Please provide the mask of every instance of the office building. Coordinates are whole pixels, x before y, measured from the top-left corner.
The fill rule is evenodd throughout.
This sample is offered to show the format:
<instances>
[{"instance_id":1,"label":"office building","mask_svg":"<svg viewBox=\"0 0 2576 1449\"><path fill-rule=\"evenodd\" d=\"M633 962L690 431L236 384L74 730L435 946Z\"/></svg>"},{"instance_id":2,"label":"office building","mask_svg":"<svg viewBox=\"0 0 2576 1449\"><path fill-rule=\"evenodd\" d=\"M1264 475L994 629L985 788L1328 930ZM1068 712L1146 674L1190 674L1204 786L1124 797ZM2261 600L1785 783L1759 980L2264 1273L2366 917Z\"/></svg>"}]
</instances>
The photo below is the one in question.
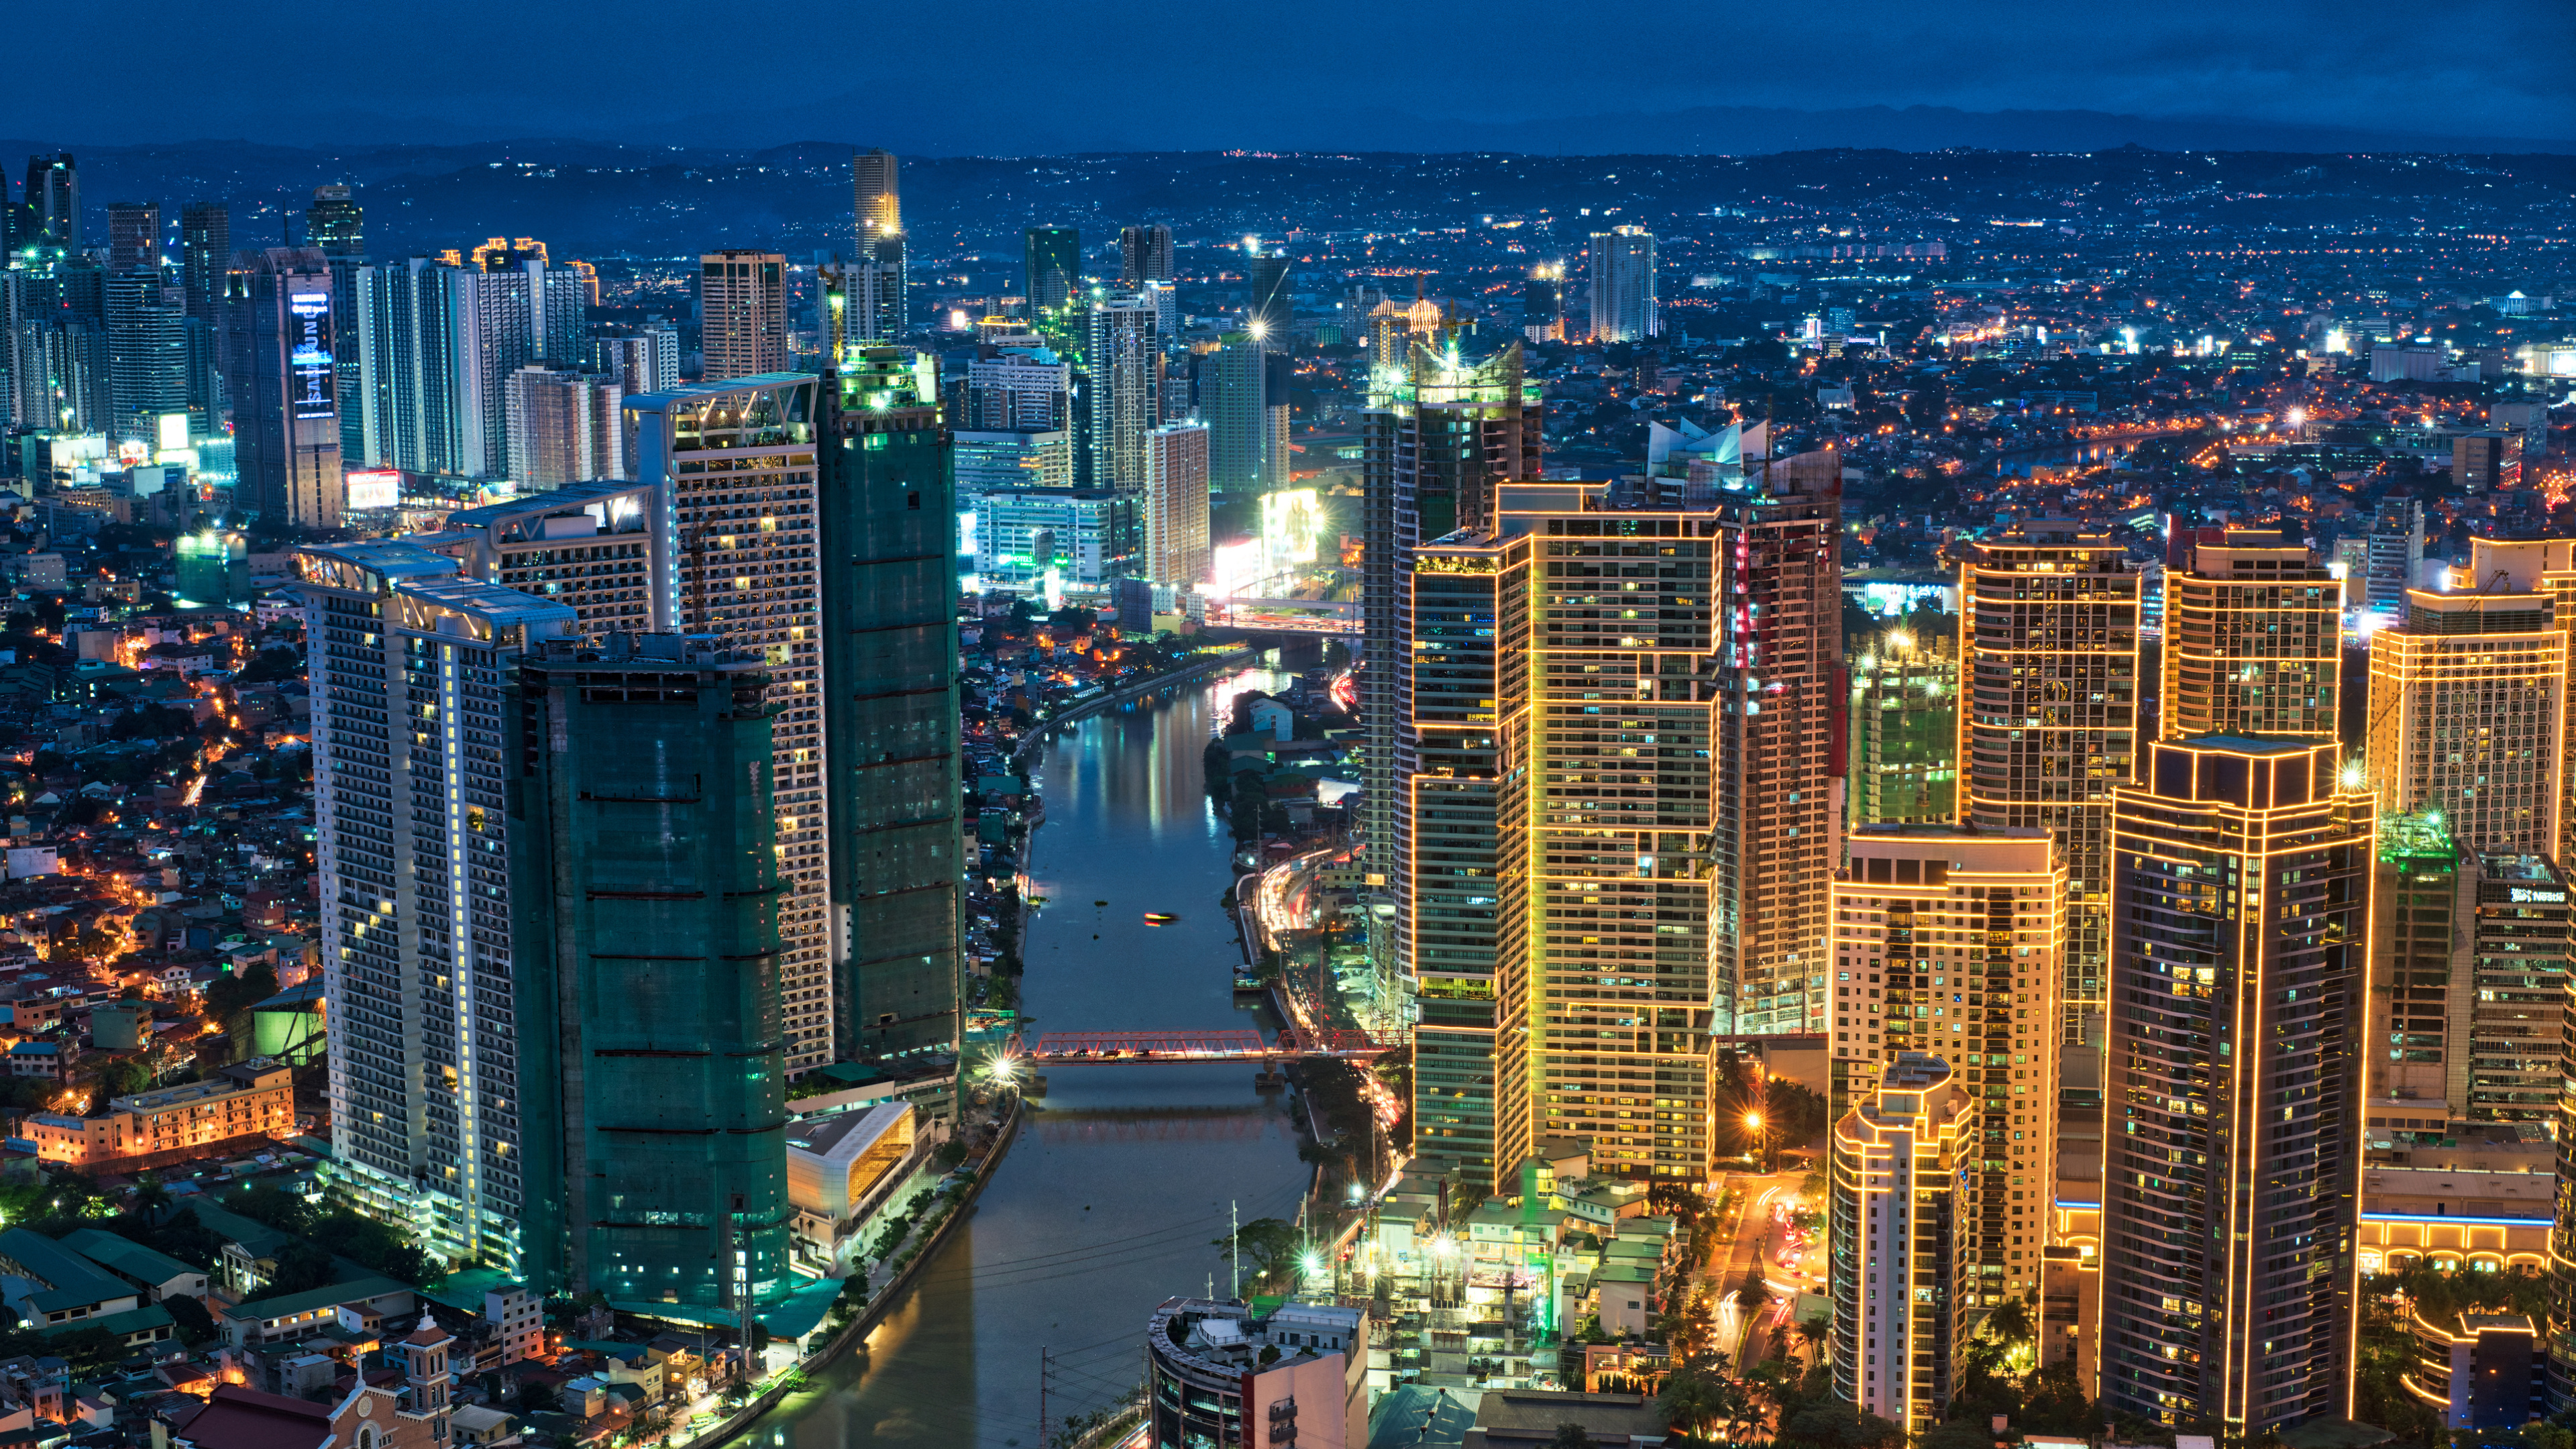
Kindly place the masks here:
<instances>
[{"instance_id":1,"label":"office building","mask_svg":"<svg viewBox=\"0 0 2576 1449\"><path fill-rule=\"evenodd\" d=\"M2422 501L2410 497L2384 498L2372 515L2364 538L2362 580L2358 599L2362 608L2393 618L2402 618L2406 612L2405 592L2418 582L2424 555L2425 525Z\"/></svg>"},{"instance_id":2,"label":"office building","mask_svg":"<svg viewBox=\"0 0 2576 1449\"><path fill-rule=\"evenodd\" d=\"M162 259L161 216L159 202L115 202L108 205L109 242L107 266L111 272L121 272L143 267L158 267Z\"/></svg>"},{"instance_id":3,"label":"office building","mask_svg":"<svg viewBox=\"0 0 2576 1449\"><path fill-rule=\"evenodd\" d=\"M2511 542L2475 539L2471 563L2451 570L2449 592L2408 588L2404 617L2371 637L2367 758L2380 812L2390 814L2439 810L2451 835L2477 854L2550 854L2559 850L2568 649L2567 623L2556 619L2550 574L2568 572L2576 544L2566 540Z\"/></svg>"},{"instance_id":4,"label":"office building","mask_svg":"<svg viewBox=\"0 0 2576 1449\"><path fill-rule=\"evenodd\" d=\"M669 511L657 484L623 481L582 482L449 513L438 532L408 536L403 541L456 560L460 574L571 608L577 621L566 635L595 642L612 633L668 633L678 615L676 546Z\"/></svg>"},{"instance_id":5,"label":"office building","mask_svg":"<svg viewBox=\"0 0 2576 1449\"><path fill-rule=\"evenodd\" d=\"M833 934L829 920L827 742L823 705L821 490L816 460L816 378L802 373L698 383L622 400L634 479L660 490L676 529L675 632L716 637L728 648L758 651L768 661L779 852L787 896L781 901L777 979L782 997L787 1071L795 1074L834 1060Z\"/></svg>"},{"instance_id":6,"label":"office building","mask_svg":"<svg viewBox=\"0 0 2576 1449\"><path fill-rule=\"evenodd\" d=\"M1096 585L1108 582L1122 560L1117 542L1138 532L1134 519L1135 501L1107 490L1051 487L985 491L974 496L969 505L975 516L974 571L985 586L1042 591L1052 575L1056 584Z\"/></svg>"},{"instance_id":7,"label":"office building","mask_svg":"<svg viewBox=\"0 0 2576 1449\"><path fill-rule=\"evenodd\" d=\"M703 378L715 382L784 372L788 364L783 254L732 249L700 257Z\"/></svg>"},{"instance_id":8,"label":"office building","mask_svg":"<svg viewBox=\"0 0 2576 1449\"><path fill-rule=\"evenodd\" d=\"M1288 338L1293 309L1287 258L1278 248L1265 253L1256 239L1246 239L1245 272L1248 290L1244 330L1257 340L1284 347Z\"/></svg>"},{"instance_id":9,"label":"office building","mask_svg":"<svg viewBox=\"0 0 2576 1449\"><path fill-rule=\"evenodd\" d=\"M1122 227L1120 239L1121 268L1119 281L1122 289L1139 291L1146 282L1170 282L1174 280L1174 246L1171 228L1160 223Z\"/></svg>"},{"instance_id":10,"label":"office building","mask_svg":"<svg viewBox=\"0 0 2576 1449\"><path fill-rule=\"evenodd\" d=\"M520 1014L528 1203L523 1274L561 1294L604 1293L613 1303L677 1305L662 1311L733 1317L779 1301L807 1281L790 1271L781 998L768 964L785 949L768 681L758 657L671 635L614 635L595 648L556 638L522 656L503 706L501 734L531 746L497 752L510 775L505 833Z\"/></svg>"},{"instance_id":11,"label":"office building","mask_svg":"<svg viewBox=\"0 0 2576 1449\"><path fill-rule=\"evenodd\" d=\"M1405 657L1414 761L1404 805L1414 862L1395 886L1404 895L1420 1017L1414 1029L1413 1117L1416 1157L1454 1168L1472 1185L1500 1182L1495 1156L1497 963L1500 878L1496 815L1499 786L1497 612L1506 545L1494 538L1468 537L1422 543L1416 550L1410 582L1412 652Z\"/></svg>"},{"instance_id":12,"label":"office building","mask_svg":"<svg viewBox=\"0 0 2576 1449\"><path fill-rule=\"evenodd\" d=\"M486 1261L512 1277L528 1273L544 1249L526 1229L562 1183L531 1179L522 1044L541 1046L555 1026L552 1012L524 1011L514 870L506 811L519 753L487 745L508 735L517 660L576 627L572 609L458 575L455 561L402 541L313 546L298 553L312 649L314 801L326 992L333 1009L329 1094L334 1121L333 1184L368 1213L392 1223L446 1262Z\"/></svg>"},{"instance_id":13,"label":"office building","mask_svg":"<svg viewBox=\"0 0 2576 1449\"><path fill-rule=\"evenodd\" d=\"M1951 1268L1935 1301L1953 1316L1940 1330L1958 1342L1983 1312L2041 1289L2043 1247L2048 1246L2058 1171L2056 997L2062 977L2064 870L2044 829L1990 833L1952 825L1861 826L1848 838L1849 862L1833 885L1833 968L1828 1085L1830 1111L1840 1122L1889 1071L1925 1055L1950 1065L1957 1113L1956 1158L1946 1190L1950 1235L1938 1249ZM1881 1366L1906 1362L1886 1355L1890 1330L1883 1324L1837 1337L1837 1374L1865 1383L1872 1336ZM1863 1266L1835 1250L1835 1273Z\"/></svg>"},{"instance_id":14,"label":"office building","mask_svg":"<svg viewBox=\"0 0 2576 1449\"><path fill-rule=\"evenodd\" d=\"M367 251L364 238L363 207L354 200L353 190L348 184L334 183L316 187L304 214L308 245L331 257L363 258Z\"/></svg>"},{"instance_id":15,"label":"office building","mask_svg":"<svg viewBox=\"0 0 2576 1449\"><path fill-rule=\"evenodd\" d=\"M991 356L979 355L967 365L965 406L960 410L960 426L983 430L1000 429L1050 431L1069 429L1072 423L1073 369L1046 348L996 348Z\"/></svg>"},{"instance_id":16,"label":"office building","mask_svg":"<svg viewBox=\"0 0 2576 1449\"><path fill-rule=\"evenodd\" d=\"M2364 1083L2374 1139L2386 1138L2386 1115L2441 1112L2445 1122L2510 1121L2554 1125L2559 1114L2560 1044L2568 987L2569 913L2566 882L2557 867L2540 855L2474 855L2453 840L2437 812L2381 817L2371 905L2370 967Z\"/></svg>"},{"instance_id":17,"label":"office building","mask_svg":"<svg viewBox=\"0 0 2576 1449\"><path fill-rule=\"evenodd\" d=\"M241 255L226 280L228 391L234 407L237 468L236 500L269 521L309 528L331 528L339 525L345 493L333 362L334 298L326 258L311 249L273 248Z\"/></svg>"},{"instance_id":18,"label":"office building","mask_svg":"<svg viewBox=\"0 0 2576 1449\"><path fill-rule=\"evenodd\" d=\"M547 490L573 483L626 477L621 383L608 376L530 365L511 373L506 384L509 450L508 475L522 491Z\"/></svg>"},{"instance_id":19,"label":"office building","mask_svg":"<svg viewBox=\"0 0 2576 1449\"><path fill-rule=\"evenodd\" d=\"M2109 949L2109 817L2112 787L2132 776L2137 747L2139 577L2120 542L2065 520L2034 520L1977 543L1962 565L1961 674L1967 697L1961 714L1962 818L1985 829L2046 828L2055 833L2068 867L2069 938L2062 1000L2070 1039L2101 1008Z\"/></svg>"},{"instance_id":20,"label":"office building","mask_svg":"<svg viewBox=\"0 0 2576 1449\"><path fill-rule=\"evenodd\" d=\"M28 163L23 200L29 225L29 237L21 240L21 247L40 237L42 244L77 254L83 249L82 220L79 176L73 156L68 152L50 156L31 156Z\"/></svg>"},{"instance_id":21,"label":"office building","mask_svg":"<svg viewBox=\"0 0 2576 1449\"><path fill-rule=\"evenodd\" d=\"M953 433L955 485L962 506L980 493L1026 487L1065 488L1072 486L1074 473L1071 434L1063 430L981 429Z\"/></svg>"},{"instance_id":22,"label":"office building","mask_svg":"<svg viewBox=\"0 0 2576 1449\"><path fill-rule=\"evenodd\" d=\"M2165 571L2159 737L2182 738L2215 733L2337 740L2342 587L2306 548L2270 531L2205 529L2176 531Z\"/></svg>"},{"instance_id":23,"label":"office building","mask_svg":"<svg viewBox=\"0 0 2576 1449\"><path fill-rule=\"evenodd\" d=\"M1151 582L1195 586L1207 582L1210 568L1209 429L1200 423L1175 423L1150 429L1146 439L1145 484L1140 505L1142 528L1141 576Z\"/></svg>"},{"instance_id":24,"label":"office building","mask_svg":"<svg viewBox=\"0 0 2576 1449\"><path fill-rule=\"evenodd\" d=\"M1408 902L1400 888L1409 875L1408 819L1402 807L1413 767L1411 678L1395 664L1411 657L1413 550L1462 529L1485 532L1494 524L1494 489L1503 481L1537 478L1541 471L1543 401L1536 386L1523 381L1521 352L1516 343L1479 362L1461 364L1453 354L1416 345L1404 371L1377 374L1363 421L1364 655L1376 664L1360 689L1365 733L1363 796L1366 871L1397 908L1386 942L1395 962L1407 961ZM1211 488L1221 487L1212 441Z\"/></svg>"},{"instance_id":25,"label":"office building","mask_svg":"<svg viewBox=\"0 0 2576 1449\"><path fill-rule=\"evenodd\" d=\"M1207 423L1210 436L1210 489L1217 496L1263 493L1280 484L1275 471L1280 456L1273 453L1270 388L1272 352L1249 332L1226 333L1218 349L1197 357L1199 414Z\"/></svg>"},{"instance_id":26,"label":"office building","mask_svg":"<svg viewBox=\"0 0 2576 1449\"><path fill-rule=\"evenodd\" d=\"M198 532L181 534L173 543L176 596L190 605L217 607L247 605L253 600L248 581L247 540L243 534L208 528Z\"/></svg>"},{"instance_id":27,"label":"office building","mask_svg":"<svg viewBox=\"0 0 2576 1449\"><path fill-rule=\"evenodd\" d=\"M1534 268L1524 284L1522 326L1525 339L1533 343L1564 340L1564 310L1563 301L1564 265L1560 262L1542 264Z\"/></svg>"},{"instance_id":28,"label":"office building","mask_svg":"<svg viewBox=\"0 0 2576 1449\"><path fill-rule=\"evenodd\" d=\"M188 316L206 319L220 328L225 275L229 268L232 252L228 209L220 203L193 202L182 208L180 221L183 292Z\"/></svg>"},{"instance_id":29,"label":"office building","mask_svg":"<svg viewBox=\"0 0 2576 1449\"><path fill-rule=\"evenodd\" d=\"M189 411L189 360L184 293L178 273L156 264L109 272L105 280L105 307L111 375L112 437L157 444L160 417Z\"/></svg>"},{"instance_id":30,"label":"office building","mask_svg":"<svg viewBox=\"0 0 2576 1449\"><path fill-rule=\"evenodd\" d=\"M1588 258L1590 297L1590 340L1596 343L1638 342L1661 336L1662 328L1658 302L1656 238L1641 227L1624 225L1590 235Z\"/></svg>"},{"instance_id":31,"label":"office building","mask_svg":"<svg viewBox=\"0 0 2576 1449\"><path fill-rule=\"evenodd\" d=\"M1150 300L1134 293L1112 293L1090 303L1086 363L1091 434L1092 484L1132 498L1144 491L1145 435L1161 422L1159 403L1163 365L1155 310ZM1121 552L1133 552L1132 541Z\"/></svg>"},{"instance_id":32,"label":"office building","mask_svg":"<svg viewBox=\"0 0 2576 1449\"><path fill-rule=\"evenodd\" d=\"M1061 316L1073 310L1083 297L1079 232L1071 226L1033 226L1026 229L1024 237L1027 293L1034 316Z\"/></svg>"},{"instance_id":33,"label":"office building","mask_svg":"<svg viewBox=\"0 0 2576 1449\"><path fill-rule=\"evenodd\" d=\"M2101 1388L2105 1407L2163 1424L2216 1423L2246 1434L2351 1411L2356 1264L2365 931L2374 830L2370 792L2343 779L2335 744L2211 736L2149 744L2141 784L2120 784L2113 803L2114 928L2101 1245Z\"/></svg>"},{"instance_id":34,"label":"office building","mask_svg":"<svg viewBox=\"0 0 2576 1449\"><path fill-rule=\"evenodd\" d=\"M904 336L904 272L901 236L882 238L877 244L884 257L864 257L852 262L824 263L817 271L823 294L826 326L825 355L837 368L853 349L895 344Z\"/></svg>"},{"instance_id":35,"label":"office building","mask_svg":"<svg viewBox=\"0 0 2576 1449\"><path fill-rule=\"evenodd\" d=\"M2519 433L2485 432L2453 437L2452 481L2472 495L2520 488L2523 471L2523 438Z\"/></svg>"},{"instance_id":36,"label":"office building","mask_svg":"<svg viewBox=\"0 0 2576 1449\"><path fill-rule=\"evenodd\" d=\"M1940 1057L1906 1052L1883 1067L1865 1096L1833 1127L1829 1213L1835 1396L1917 1435L1935 1426L1948 1401L1958 1325L1953 1306L1958 1196L1953 1180L1960 1158L1975 1147L1961 1137L1975 1128L1952 1067Z\"/></svg>"},{"instance_id":37,"label":"office building","mask_svg":"<svg viewBox=\"0 0 2576 1449\"><path fill-rule=\"evenodd\" d=\"M680 384L680 352L678 327L665 321L650 320L640 324L618 323L593 323L589 359L590 368L616 379L624 391L630 395L671 390Z\"/></svg>"},{"instance_id":38,"label":"office building","mask_svg":"<svg viewBox=\"0 0 2576 1449\"><path fill-rule=\"evenodd\" d=\"M880 147L853 154L852 169L856 249L844 282L846 336L838 340L829 355L837 367L849 346L891 345L909 332L907 239L901 216L897 157Z\"/></svg>"},{"instance_id":39,"label":"office building","mask_svg":"<svg viewBox=\"0 0 2576 1449\"><path fill-rule=\"evenodd\" d=\"M966 866L957 811L961 795L955 562L957 509L949 433L939 414L936 360L891 347L862 350L821 397L820 573L829 814L835 845L829 855L838 1056L849 1061L933 1060L962 1050L961 897Z\"/></svg>"},{"instance_id":40,"label":"office building","mask_svg":"<svg viewBox=\"0 0 2576 1449\"><path fill-rule=\"evenodd\" d=\"M1852 825L1947 822L1957 818L1959 670L1955 636L1918 634L1893 621L1852 644L1847 821Z\"/></svg>"}]
</instances>

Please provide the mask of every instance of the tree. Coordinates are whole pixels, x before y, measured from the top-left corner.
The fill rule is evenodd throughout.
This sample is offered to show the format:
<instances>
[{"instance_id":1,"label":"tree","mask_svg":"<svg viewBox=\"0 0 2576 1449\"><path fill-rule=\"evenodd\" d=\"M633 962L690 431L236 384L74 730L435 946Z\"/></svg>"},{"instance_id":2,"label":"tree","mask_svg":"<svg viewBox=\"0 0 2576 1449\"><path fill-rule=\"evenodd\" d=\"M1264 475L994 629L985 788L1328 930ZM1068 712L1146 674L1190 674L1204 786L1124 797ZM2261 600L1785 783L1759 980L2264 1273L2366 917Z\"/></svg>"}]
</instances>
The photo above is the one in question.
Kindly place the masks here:
<instances>
[{"instance_id":1,"label":"tree","mask_svg":"<svg viewBox=\"0 0 2576 1449\"><path fill-rule=\"evenodd\" d=\"M1669 1428L1695 1435L1728 1419L1734 1404L1727 1391L1735 1386L1715 1372L1713 1360L1697 1359L1674 1366L1657 1401L1657 1408Z\"/></svg>"},{"instance_id":2,"label":"tree","mask_svg":"<svg viewBox=\"0 0 2576 1449\"><path fill-rule=\"evenodd\" d=\"M164 1308L169 1312L182 1339L190 1345L206 1343L216 1336L216 1325L204 1303L194 1296L172 1293L161 1299Z\"/></svg>"},{"instance_id":3,"label":"tree","mask_svg":"<svg viewBox=\"0 0 2576 1449\"><path fill-rule=\"evenodd\" d=\"M1551 1449L1593 1449L1593 1441L1587 1428L1582 1424L1568 1421L1558 1424Z\"/></svg>"},{"instance_id":4,"label":"tree","mask_svg":"<svg viewBox=\"0 0 2576 1449\"><path fill-rule=\"evenodd\" d=\"M1242 1224L1232 1238L1212 1239L1212 1245L1220 1249L1239 1249L1244 1265L1251 1270L1256 1283L1275 1280L1284 1287L1295 1267L1297 1255L1303 1244L1302 1234L1293 1223L1274 1218L1263 1218Z\"/></svg>"},{"instance_id":5,"label":"tree","mask_svg":"<svg viewBox=\"0 0 2576 1449\"><path fill-rule=\"evenodd\" d=\"M311 1209L304 1199L271 1183L259 1183L238 1190L225 1199L222 1205L229 1210L284 1232L301 1235L305 1232L312 1216Z\"/></svg>"},{"instance_id":6,"label":"tree","mask_svg":"<svg viewBox=\"0 0 2576 1449\"><path fill-rule=\"evenodd\" d=\"M170 1207L173 1199L157 1172L146 1172L139 1178L135 1194L135 1207L143 1216L147 1224L157 1224Z\"/></svg>"}]
</instances>

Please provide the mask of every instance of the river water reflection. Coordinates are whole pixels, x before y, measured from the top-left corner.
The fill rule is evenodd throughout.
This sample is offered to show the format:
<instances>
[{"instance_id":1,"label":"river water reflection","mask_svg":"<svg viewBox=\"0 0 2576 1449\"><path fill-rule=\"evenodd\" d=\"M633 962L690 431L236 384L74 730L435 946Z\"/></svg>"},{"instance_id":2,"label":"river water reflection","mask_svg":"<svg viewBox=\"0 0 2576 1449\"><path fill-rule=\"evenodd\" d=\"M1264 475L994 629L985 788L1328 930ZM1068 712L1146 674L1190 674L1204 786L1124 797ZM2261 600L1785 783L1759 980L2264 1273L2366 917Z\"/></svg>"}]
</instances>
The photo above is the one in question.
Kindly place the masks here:
<instances>
[{"instance_id":1,"label":"river water reflection","mask_svg":"<svg viewBox=\"0 0 2576 1449\"><path fill-rule=\"evenodd\" d=\"M948 1449L1037 1449L1041 1349L1059 1361L1046 1401L1050 1423L1105 1402L1139 1381L1145 1318L1165 1296L1225 1289L1225 1261L1210 1241L1224 1235L1230 1200L1245 1219L1292 1216L1306 1177L1280 1094L1256 1092L1250 1067L1083 1067L1053 1071L1042 1110L1034 1112L970 1218L860 1353L850 1353L759 1423L740 1443L814 1449L880 1445ZM1232 1001L1233 930L1218 901L1231 882L1228 833L1204 793L1202 753L1224 696L1269 679L1254 671L1079 722L1045 747L1035 767L1048 812L1031 849L1035 892L1050 899L1028 930L1023 998L1038 1030L1217 1027L1252 1024ZM1145 912L1174 912L1180 920L1157 929L1142 922Z\"/></svg>"}]
</instances>

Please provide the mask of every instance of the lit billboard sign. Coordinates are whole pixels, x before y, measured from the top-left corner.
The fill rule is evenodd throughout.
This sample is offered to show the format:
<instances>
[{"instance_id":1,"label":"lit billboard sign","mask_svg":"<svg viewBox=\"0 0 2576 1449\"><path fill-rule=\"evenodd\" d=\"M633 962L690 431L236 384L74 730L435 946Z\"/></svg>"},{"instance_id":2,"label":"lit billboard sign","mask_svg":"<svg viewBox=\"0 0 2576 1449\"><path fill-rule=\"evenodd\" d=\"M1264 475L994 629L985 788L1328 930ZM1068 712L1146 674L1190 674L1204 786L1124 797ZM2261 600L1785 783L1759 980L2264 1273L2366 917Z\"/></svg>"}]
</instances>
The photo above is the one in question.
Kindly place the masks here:
<instances>
[{"instance_id":1,"label":"lit billboard sign","mask_svg":"<svg viewBox=\"0 0 2576 1449\"><path fill-rule=\"evenodd\" d=\"M328 419L336 416L331 330L331 298L328 293L299 293L289 295L289 415L298 421Z\"/></svg>"},{"instance_id":2,"label":"lit billboard sign","mask_svg":"<svg viewBox=\"0 0 2576 1449\"><path fill-rule=\"evenodd\" d=\"M402 474L394 470L349 471L345 476L347 488L346 507L351 510L390 509L399 505Z\"/></svg>"}]
</instances>

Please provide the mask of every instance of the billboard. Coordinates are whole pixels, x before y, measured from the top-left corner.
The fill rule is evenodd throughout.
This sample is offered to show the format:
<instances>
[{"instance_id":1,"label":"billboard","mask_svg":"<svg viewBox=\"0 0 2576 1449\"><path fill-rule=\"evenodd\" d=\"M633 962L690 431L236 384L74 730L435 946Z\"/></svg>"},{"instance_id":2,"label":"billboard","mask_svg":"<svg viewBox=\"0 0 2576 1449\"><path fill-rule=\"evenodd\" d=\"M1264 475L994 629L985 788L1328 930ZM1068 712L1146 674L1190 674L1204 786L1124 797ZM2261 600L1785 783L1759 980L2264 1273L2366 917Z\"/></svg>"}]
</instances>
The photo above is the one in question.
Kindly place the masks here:
<instances>
[{"instance_id":1,"label":"billboard","mask_svg":"<svg viewBox=\"0 0 2576 1449\"><path fill-rule=\"evenodd\" d=\"M346 472L346 508L351 510L390 509L399 505L402 474L395 470L366 470Z\"/></svg>"},{"instance_id":2,"label":"billboard","mask_svg":"<svg viewBox=\"0 0 2576 1449\"><path fill-rule=\"evenodd\" d=\"M290 292L288 302L288 398L291 418L298 420L330 419L336 415L333 375L331 296L326 292Z\"/></svg>"}]
</instances>

